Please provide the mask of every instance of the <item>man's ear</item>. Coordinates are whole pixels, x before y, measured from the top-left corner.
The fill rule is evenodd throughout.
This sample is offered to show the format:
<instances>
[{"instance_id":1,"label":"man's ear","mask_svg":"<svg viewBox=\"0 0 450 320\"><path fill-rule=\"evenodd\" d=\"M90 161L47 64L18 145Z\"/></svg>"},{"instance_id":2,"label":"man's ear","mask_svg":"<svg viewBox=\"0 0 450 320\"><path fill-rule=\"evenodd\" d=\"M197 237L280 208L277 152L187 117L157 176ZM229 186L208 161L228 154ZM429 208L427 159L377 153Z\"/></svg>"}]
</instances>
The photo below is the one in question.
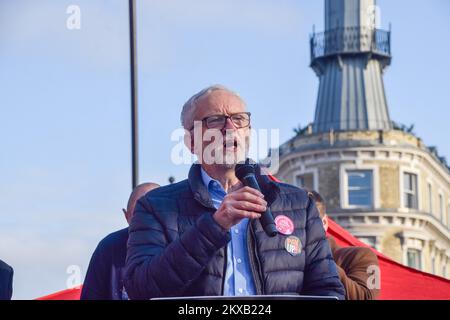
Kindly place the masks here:
<instances>
[{"instance_id":1,"label":"man's ear","mask_svg":"<svg viewBox=\"0 0 450 320\"><path fill-rule=\"evenodd\" d=\"M127 210L123 209L122 210L123 214L124 212L124 216L127 222L130 223L130 219L131 220L128 214Z\"/></svg>"},{"instance_id":2,"label":"man's ear","mask_svg":"<svg viewBox=\"0 0 450 320\"><path fill-rule=\"evenodd\" d=\"M328 217L329 216L325 215L324 216L322 219L323 225L325 232L327 232L329 225L328 221Z\"/></svg>"}]
</instances>

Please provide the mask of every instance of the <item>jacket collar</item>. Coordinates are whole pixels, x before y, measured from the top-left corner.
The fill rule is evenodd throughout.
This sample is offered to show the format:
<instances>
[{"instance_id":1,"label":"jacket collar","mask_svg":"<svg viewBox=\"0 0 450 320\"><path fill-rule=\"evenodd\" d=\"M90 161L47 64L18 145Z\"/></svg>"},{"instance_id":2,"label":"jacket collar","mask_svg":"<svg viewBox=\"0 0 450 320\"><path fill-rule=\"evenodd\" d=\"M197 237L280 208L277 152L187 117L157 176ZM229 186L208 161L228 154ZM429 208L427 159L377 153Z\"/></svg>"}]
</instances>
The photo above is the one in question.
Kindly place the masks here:
<instances>
[{"instance_id":1,"label":"jacket collar","mask_svg":"<svg viewBox=\"0 0 450 320\"><path fill-rule=\"evenodd\" d=\"M208 208L215 209L207 188L203 182L201 171L201 165L198 163L194 163L191 167L189 171L188 178L188 182L191 190L195 199L199 202L204 206ZM263 194L269 206L275 201L279 194L280 190L277 184L269 179L267 175L261 175L261 169L259 165L255 165L256 173L256 178Z\"/></svg>"},{"instance_id":2,"label":"jacket collar","mask_svg":"<svg viewBox=\"0 0 450 320\"><path fill-rule=\"evenodd\" d=\"M195 199L199 202L204 206L208 208L215 209L212 201L206 186L204 185L201 173L201 165L195 162L191 167L189 171L188 178L188 182L191 190Z\"/></svg>"}]
</instances>

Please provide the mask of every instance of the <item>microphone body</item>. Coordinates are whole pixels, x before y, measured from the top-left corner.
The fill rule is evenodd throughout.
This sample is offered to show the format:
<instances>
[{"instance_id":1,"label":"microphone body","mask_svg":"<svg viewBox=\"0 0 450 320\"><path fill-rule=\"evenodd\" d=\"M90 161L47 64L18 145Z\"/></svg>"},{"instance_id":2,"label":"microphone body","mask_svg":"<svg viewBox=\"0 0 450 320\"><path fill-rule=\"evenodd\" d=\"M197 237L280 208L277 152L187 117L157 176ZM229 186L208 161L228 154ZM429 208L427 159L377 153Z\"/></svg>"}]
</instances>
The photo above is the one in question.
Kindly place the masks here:
<instances>
[{"instance_id":1,"label":"microphone body","mask_svg":"<svg viewBox=\"0 0 450 320\"><path fill-rule=\"evenodd\" d=\"M255 189L261 192L259 185L256 179L254 166L249 164L238 164L235 169L236 177L242 182L244 186L247 186ZM260 222L265 232L269 237L273 237L278 234L272 213L269 207L265 212L261 214Z\"/></svg>"}]
</instances>

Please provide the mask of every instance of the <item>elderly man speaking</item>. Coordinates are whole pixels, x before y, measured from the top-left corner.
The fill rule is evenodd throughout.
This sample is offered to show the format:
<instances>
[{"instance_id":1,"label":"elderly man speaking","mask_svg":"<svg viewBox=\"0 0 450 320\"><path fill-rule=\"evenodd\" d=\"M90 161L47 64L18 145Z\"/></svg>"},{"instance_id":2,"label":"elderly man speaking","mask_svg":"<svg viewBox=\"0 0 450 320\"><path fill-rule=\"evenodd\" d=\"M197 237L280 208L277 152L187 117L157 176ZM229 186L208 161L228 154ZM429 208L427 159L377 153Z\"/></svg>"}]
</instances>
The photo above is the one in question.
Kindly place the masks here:
<instances>
[{"instance_id":1,"label":"elderly man speaking","mask_svg":"<svg viewBox=\"0 0 450 320\"><path fill-rule=\"evenodd\" d=\"M276 295L288 294L344 297L345 291L338 275L317 209L304 190L286 184L269 181L256 164L256 179L262 192L242 185L235 174L236 163L244 159L248 152L251 123L244 101L235 93L222 86L217 85L202 90L186 102L181 113L181 120L186 133L185 142L188 147L198 158L198 163L193 164L186 180L153 190L138 201L129 231L125 284L129 297L133 299L148 299L158 297ZM264 231L259 220L268 207L272 210L278 234L270 238Z\"/></svg>"}]
</instances>

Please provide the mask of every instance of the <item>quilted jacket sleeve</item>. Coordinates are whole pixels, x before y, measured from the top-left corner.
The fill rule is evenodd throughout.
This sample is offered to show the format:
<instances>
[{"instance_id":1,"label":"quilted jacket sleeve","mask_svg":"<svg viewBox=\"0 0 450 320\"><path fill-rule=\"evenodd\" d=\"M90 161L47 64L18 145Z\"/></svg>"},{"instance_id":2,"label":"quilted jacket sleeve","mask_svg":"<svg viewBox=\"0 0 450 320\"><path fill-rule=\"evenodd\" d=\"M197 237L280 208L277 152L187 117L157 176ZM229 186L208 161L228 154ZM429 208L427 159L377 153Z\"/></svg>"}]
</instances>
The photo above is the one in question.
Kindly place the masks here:
<instances>
[{"instance_id":1,"label":"quilted jacket sleeve","mask_svg":"<svg viewBox=\"0 0 450 320\"><path fill-rule=\"evenodd\" d=\"M125 287L130 299L149 299L157 297L174 296L181 296L186 288L200 275L210 260L220 248L224 247L230 239L230 234L219 226L213 219L211 214L206 213L197 219L196 223L173 241L169 243L165 230L155 214L153 208L145 197L138 201L129 231L129 235L126 264Z\"/></svg>"},{"instance_id":2,"label":"quilted jacket sleeve","mask_svg":"<svg viewBox=\"0 0 450 320\"><path fill-rule=\"evenodd\" d=\"M334 261L331 252L319 214L313 200L310 199L307 209L306 234L306 244L305 248L306 258L306 264L303 289L302 292L303 295L330 296L335 296L341 299L345 299L345 290L339 278L335 262Z\"/></svg>"}]
</instances>

